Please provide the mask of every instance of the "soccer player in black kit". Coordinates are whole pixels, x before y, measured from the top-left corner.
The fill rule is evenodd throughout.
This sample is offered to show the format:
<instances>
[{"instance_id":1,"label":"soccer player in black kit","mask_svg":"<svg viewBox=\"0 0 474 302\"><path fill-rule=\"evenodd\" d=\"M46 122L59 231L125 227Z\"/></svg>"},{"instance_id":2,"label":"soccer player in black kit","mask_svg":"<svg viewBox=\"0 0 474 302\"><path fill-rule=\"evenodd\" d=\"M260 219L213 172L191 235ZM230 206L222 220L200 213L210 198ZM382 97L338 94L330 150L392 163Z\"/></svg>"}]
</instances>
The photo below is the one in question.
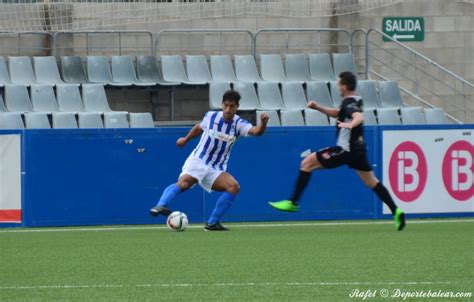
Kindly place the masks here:
<instances>
[{"instance_id":1,"label":"soccer player in black kit","mask_svg":"<svg viewBox=\"0 0 474 302\"><path fill-rule=\"evenodd\" d=\"M288 200L268 203L275 209L288 212L296 212L300 209L298 203L303 191L309 182L312 171L322 169L332 169L343 165L347 165L357 173L365 185L373 190L377 195L390 209L393 215L395 221L396 229L400 231L405 227L405 215L402 210L397 207L385 186L376 178L367 157L367 147L364 140L363 115L363 99L355 93L356 89L357 81L355 74L346 71L339 75L338 87L343 99L340 108L330 108L321 106L314 101L310 101L307 106L312 109L317 110L331 117L337 118L337 141L336 146L322 149L309 155L301 162L299 174L292 197Z\"/></svg>"}]
</instances>

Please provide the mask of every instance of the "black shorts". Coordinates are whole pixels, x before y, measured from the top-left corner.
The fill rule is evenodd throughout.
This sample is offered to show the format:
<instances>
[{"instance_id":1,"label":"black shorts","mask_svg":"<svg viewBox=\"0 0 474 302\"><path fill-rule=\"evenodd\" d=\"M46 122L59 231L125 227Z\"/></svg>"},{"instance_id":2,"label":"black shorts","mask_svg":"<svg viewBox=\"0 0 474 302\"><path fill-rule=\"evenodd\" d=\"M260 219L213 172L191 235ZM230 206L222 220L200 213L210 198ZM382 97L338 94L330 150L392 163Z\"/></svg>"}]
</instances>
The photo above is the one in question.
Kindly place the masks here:
<instances>
[{"instance_id":1,"label":"black shorts","mask_svg":"<svg viewBox=\"0 0 474 302\"><path fill-rule=\"evenodd\" d=\"M348 152L338 146L334 147L328 147L320 150L316 152L317 158L323 167L327 169L331 169L339 167L346 164L352 169L369 172L373 170L368 160L367 156L367 152L365 147L354 151Z\"/></svg>"}]
</instances>

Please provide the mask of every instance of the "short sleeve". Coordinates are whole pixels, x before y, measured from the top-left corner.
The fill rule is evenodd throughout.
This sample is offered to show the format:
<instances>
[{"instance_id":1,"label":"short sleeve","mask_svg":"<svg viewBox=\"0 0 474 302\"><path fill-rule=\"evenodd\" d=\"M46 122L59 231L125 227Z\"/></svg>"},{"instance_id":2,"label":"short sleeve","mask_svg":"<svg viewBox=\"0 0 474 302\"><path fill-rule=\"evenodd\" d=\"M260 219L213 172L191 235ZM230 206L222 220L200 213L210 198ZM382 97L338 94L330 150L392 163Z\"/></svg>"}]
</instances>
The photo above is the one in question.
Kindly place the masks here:
<instances>
[{"instance_id":1,"label":"short sleeve","mask_svg":"<svg viewBox=\"0 0 474 302\"><path fill-rule=\"evenodd\" d=\"M344 110L347 116L352 116L353 113L358 112L362 112L362 103L363 105L361 98L358 102L356 99L350 99L344 107Z\"/></svg>"},{"instance_id":2,"label":"short sleeve","mask_svg":"<svg viewBox=\"0 0 474 302\"><path fill-rule=\"evenodd\" d=\"M248 134L250 130L253 126L251 123L246 120L242 119L240 119L237 123L237 127L238 135L241 136L247 136L250 134Z\"/></svg>"},{"instance_id":3,"label":"short sleeve","mask_svg":"<svg viewBox=\"0 0 474 302\"><path fill-rule=\"evenodd\" d=\"M207 129L209 125L209 121L211 113L211 111L208 111L205 115L203 119L200 124L201 129L203 130Z\"/></svg>"}]
</instances>

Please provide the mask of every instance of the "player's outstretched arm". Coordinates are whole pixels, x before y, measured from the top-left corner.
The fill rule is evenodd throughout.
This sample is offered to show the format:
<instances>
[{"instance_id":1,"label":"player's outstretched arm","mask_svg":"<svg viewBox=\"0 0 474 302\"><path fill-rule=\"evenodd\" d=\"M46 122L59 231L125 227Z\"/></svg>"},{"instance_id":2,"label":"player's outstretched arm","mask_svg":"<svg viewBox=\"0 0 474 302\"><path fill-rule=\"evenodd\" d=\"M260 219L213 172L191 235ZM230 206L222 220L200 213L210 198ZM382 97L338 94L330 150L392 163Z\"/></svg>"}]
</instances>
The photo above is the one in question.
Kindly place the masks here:
<instances>
[{"instance_id":1,"label":"player's outstretched arm","mask_svg":"<svg viewBox=\"0 0 474 302\"><path fill-rule=\"evenodd\" d=\"M188 133L185 137L182 137L177 140L176 145L179 147L183 147L191 140L196 137L201 135L203 131L200 125L201 124L196 124Z\"/></svg>"},{"instance_id":2,"label":"player's outstretched arm","mask_svg":"<svg viewBox=\"0 0 474 302\"><path fill-rule=\"evenodd\" d=\"M256 126L251 127L248 133L250 135L257 136L261 136L265 131L269 120L269 116L266 114L264 113L260 115L261 122L260 125Z\"/></svg>"},{"instance_id":3,"label":"player's outstretched arm","mask_svg":"<svg viewBox=\"0 0 474 302\"><path fill-rule=\"evenodd\" d=\"M341 109L335 108L331 108L322 106L317 103L318 102L313 101L309 101L307 105L308 108L312 109L317 110L331 117L337 118L339 113L339 110Z\"/></svg>"}]
</instances>

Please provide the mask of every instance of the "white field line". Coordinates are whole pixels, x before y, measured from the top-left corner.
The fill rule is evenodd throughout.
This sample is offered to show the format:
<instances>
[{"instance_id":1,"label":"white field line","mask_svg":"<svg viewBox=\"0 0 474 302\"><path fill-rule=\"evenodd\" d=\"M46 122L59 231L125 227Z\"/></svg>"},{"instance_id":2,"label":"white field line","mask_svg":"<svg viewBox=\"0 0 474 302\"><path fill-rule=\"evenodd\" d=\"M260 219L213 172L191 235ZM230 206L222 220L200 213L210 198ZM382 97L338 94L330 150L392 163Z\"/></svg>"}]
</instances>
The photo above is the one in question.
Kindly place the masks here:
<instances>
[{"instance_id":1,"label":"white field line","mask_svg":"<svg viewBox=\"0 0 474 302\"><path fill-rule=\"evenodd\" d=\"M340 221L338 222L314 222L292 223L287 223L283 222L279 223L258 223L236 224L229 223L225 225L234 228L270 228L274 227L278 228L285 227L295 227L334 226L361 225L380 225L393 224L393 221L364 221L358 222ZM109 231L132 230L154 230L167 229L166 226L161 225L159 226L128 226L106 227L93 227L71 228L64 227L52 228L28 229L10 229L0 230L0 233L31 233L54 232L94 232ZM427 219L425 220L408 220L406 224L426 224L449 223L473 223L474 219L441 219L439 220ZM195 224L187 227L191 229L200 229L204 226Z\"/></svg>"},{"instance_id":2,"label":"white field line","mask_svg":"<svg viewBox=\"0 0 474 302\"><path fill-rule=\"evenodd\" d=\"M405 285L431 285L454 284L458 284L457 282L445 281L413 281L411 282L285 282L270 282L256 283L252 282L244 283L167 283L145 284L101 284L85 285L44 285L22 286L1 286L0 291L9 290L29 290L52 289L91 289L98 288L102 289L115 288L162 288L195 287L255 287L278 286L358 286L382 286Z\"/></svg>"}]
</instances>

